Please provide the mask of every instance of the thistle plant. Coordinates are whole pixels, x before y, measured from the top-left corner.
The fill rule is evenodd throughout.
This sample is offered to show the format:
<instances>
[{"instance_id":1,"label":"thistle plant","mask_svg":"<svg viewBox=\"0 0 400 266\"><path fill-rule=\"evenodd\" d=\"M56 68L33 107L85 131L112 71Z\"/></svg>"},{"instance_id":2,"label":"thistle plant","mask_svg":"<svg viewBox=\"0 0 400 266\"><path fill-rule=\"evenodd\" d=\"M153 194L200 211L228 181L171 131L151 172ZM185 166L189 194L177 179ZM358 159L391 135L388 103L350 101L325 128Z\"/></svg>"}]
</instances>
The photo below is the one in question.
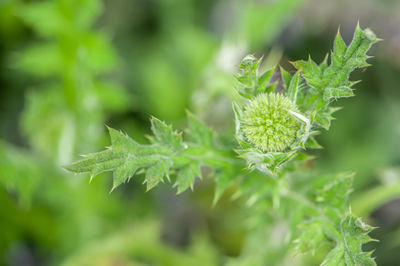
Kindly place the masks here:
<instances>
[{"instance_id":1,"label":"thistle plant","mask_svg":"<svg viewBox=\"0 0 400 266\"><path fill-rule=\"evenodd\" d=\"M240 97L233 104L236 124L235 137L238 143L236 147L222 146L214 132L208 128L192 114L188 113L188 130L185 138L170 126L156 118L151 118L152 133L149 144L140 144L119 131L109 128L112 145L102 152L85 155L83 160L64 167L72 173L90 173L91 178L104 171L113 171L113 189L134 177L140 178L139 173L145 173L144 182L149 190L160 182L172 182L179 193L193 187L196 177L202 178L205 171L201 171L202 166L211 166L214 170L212 177L216 180L215 203L231 183L236 183L237 191L233 196L246 198L250 218L248 240L240 257L231 262L235 265L273 265L270 254L272 250L265 248L268 238L259 237L273 229L275 225L285 225L284 237L279 249L289 255L291 250L301 253L318 251L326 255L321 265L376 265L370 252L364 252L361 246L371 240L367 234L373 229L351 212L347 202L354 174L319 173L306 167L304 162L311 160L308 150L321 147L314 138L322 129L329 130L333 113L339 109L331 103L341 98L354 96L353 87L357 82L348 80L353 70L368 66L366 53L372 45L380 40L369 28L363 30L357 25L353 39L347 47L338 31L332 52L319 65L312 60L290 62L298 70L293 74L278 66L260 73L261 60L250 55L245 57L239 66L237 93Z\"/></svg>"}]
</instances>

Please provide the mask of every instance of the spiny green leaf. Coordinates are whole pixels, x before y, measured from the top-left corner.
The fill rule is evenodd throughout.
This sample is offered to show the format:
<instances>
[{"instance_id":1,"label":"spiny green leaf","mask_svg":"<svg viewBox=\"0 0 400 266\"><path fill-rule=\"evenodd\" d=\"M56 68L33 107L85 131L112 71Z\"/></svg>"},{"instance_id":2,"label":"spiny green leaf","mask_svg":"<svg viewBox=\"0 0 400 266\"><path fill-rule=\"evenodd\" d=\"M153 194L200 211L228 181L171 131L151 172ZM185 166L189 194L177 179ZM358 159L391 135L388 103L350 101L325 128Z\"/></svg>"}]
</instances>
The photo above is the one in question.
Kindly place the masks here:
<instances>
[{"instance_id":1,"label":"spiny green leaf","mask_svg":"<svg viewBox=\"0 0 400 266\"><path fill-rule=\"evenodd\" d=\"M177 194L179 194L186 190L189 186L192 190L193 189L194 181L196 176L201 177L200 170L200 166L198 163L194 162L182 168L178 173L176 182L174 186L178 187L177 188Z\"/></svg>"},{"instance_id":2,"label":"spiny green leaf","mask_svg":"<svg viewBox=\"0 0 400 266\"><path fill-rule=\"evenodd\" d=\"M182 138L180 134L178 134L178 132L173 130L171 125L167 125L162 121L154 117L151 120L151 128L154 135L156 137L157 143L162 144L166 146L170 146L176 149L179 149L184 148L182 142Z\"/></svg>"},{"instance_id":3,"label":"spiny green leaf","mask_svg":"<svg viewBox=\"0 0 400 266\"><path fill-rule=\"evenodd\" d=\"M107 150L93 154L85 155L85 159L64 167L66 170L77 173L90 173L91 179L100 173L106 171L113 171L113 190L122 183L127 181L140 168L148 168L164 160L173 154L175 152L168 146L164 145L141 145L136 142L121 132L111 128L109 128L109 133L111 138L112 146Z\"/></svg>"},{"instance_id":4,"label":"spiny green leaf","mask_svg":"<svg viewBox=\"0 0 400 266\"><path fill-rule=\"evenodd\" d=\"M299 237L295 242L299 252L315 251L323 243L335 242L336 246L329 252L321 265L343 265L347 266L366 265L375 265L370 253L366 253L362 249L363 244L372 241L368 234L373 228L362 222L360 218L355 217L350 211L346 211L348 195L351 191L351 187L353 174L340 174L334 175L319 176L312 181L313 185L309 188L314 196L310 196L310 202L304 201L308 204L305 205L315 212L309 219L304 221L300 226L301 233Z\"/></svg>"},{"instance_id":5,"label":"spiny green leaf","mask_svg":"<svg viewBox=\"0 0 400 266\"><path fill-rule=\"evenodd\" d=\"M169 173L169 169L173 166L173 161L170 159L163 159L158 162L152 166L147 170L145 178L145 182L147 185L147 191L154 187L156 185L160 182L163 182L163 177L166 176L168 177Z\"/></svg>"},{"instance_id":6,"label":"spiny green leaf","mask_svg":"<svg viewBox=\"0 0 400 266\"><path fill-rule=\"evenodd\" d=\"M325 60L318 66L310 57L308 61L298 61L293 63L294 66L301 71L308 84L315 89L319 93L324 95L327 101L333 99L352 96L350 89L353 84L348 80L351 72L357 68L369 66L366 61L369 58L366 54L369 49L372 45L380 40L375 35L370 29L363 30L357 25L353 39L347 48L338 30L338 32L334 45L334 50L331 54L331 61L328 67L326 60ZM325 90L330 90L330 92L325 92Z\"/></svg>"},{"instance_id":7,"label":"spiny green leaf","mask_svg":"<svg viewBox=\"0 0 400 266\"><path fill-rule=\"evenodd\" d=\"M338 31L334 44L334 49L330 56L330 62L328 65L328 56L318 65L309 57L308 61L300 60L292 63L301 73L307 83L310 87L309 93L305 99L303 104L305 108L314 112L314 118L313 122L315 122L325 129L329 129L332 118L332 113L329 107L330 102L341 98L354 96L352 86L357 83L349 80L350 75L355 69L365 67L370 65L365 61L369 58L366 54L372 45L381 40L369 29L363 30L357 25L352 42L347 47Z\"/></svg>"},{"instance_id":8,"label":"spiny green leaf","mask_svg":"<svg viewBox=\"0 0 400 266\"><path fill-rule=\"evenodd\" d=\"M321 265L328 266L338 265L355 266L363 265L368 266L372 266L377 265L372 257L371 259L372 252L366 252L362 251L362 245L373 240L367 235L373 228L362 222L361 219L349 214L341 220L339 227L342 238L337 240L337 245L327 256L324 261Z\"/></svg>"},{"instance_id":9,"label":"spiny green leaf","mask_svg":"<svg viewBox=\"0 0 400 266\"><path fill-rule=\"evenodd\" d=\"M303 76L311 87L318 88L321 86L321 79L323 79L322 74L323 76L323 74L319 66L309 57L308 61L304 61L302 60L294 62L291 62L294 67L295 67L300 71L301 71Z\"/></svg>"},{"instance_id":10,"label":"spiny green leaf","mask_svg":"<svg viewBox=\"0 0 400 266\"><path fill-rule=\"evenodd\" d=\"M334 176L330 175L322 176L315 180L313 190L316 196L311 200L315 202L315 209L320 215L315 217L308 221L305 221L301 226L302 233L300 238L296 241L298 245L299 250L307 250L307 247L316 247L324 242L335 241L336 247L330 251L321 265L344 265L348 266L365 265L376 265L370 254L362 251L362 245L373 240L367 235L373 228L362 222L360 218L356 217L349 212L346 212L348 196L350 194L353 174L341 174ZM313 234L317 237L318 243L313 240L306 240L307 234ZM320 233L323 232L324 238Z\"/></svg>"},{"instance_id":11,"label":"spiny green leaf","mask_svg":"<svg viewBox=\"0 0 400 266\"><path fill-rule=\"evenodd\" d=\"M121 132L108 127L112 145L104 151L86 155L84 159L64 167L68 171L76 173L89 173L91 178L105 171L113 171L113 189L130 179L139 169L143 169L145 173L145 178L144 182L149 190L159 183L164 181L164 177L169 178L170 173L174 168L177 172L175 184L179 194L190 187L193 187L195 176L201 177L200 172L201 165L209 165L214 167L218 170L229 165L229 155L218 150L214 145L212 137L212 132L202 123L196 118L192 114L188 114L189 124L189 138L191 142L186 143L182 141L182 136L170 126L156 118L151 118L151 127L154 135L151 139L152 144L146 145L140 144Z\"/></svg>"},{"instance_id":12,"label":"spiny green leaf","mask_svg":"<svg viewBox=\"0 0 400 266\"><path fill-rule=\"evenodd\" d=\"M332 99L344 98L345 97L350 97L354 96L353 90L349 87L345 86L340 86L342 87L332 88L328 88L324 91L323 98L326 101L328 101Z\"/></svg>"},{"instance_id":13,"label":"spiny green leaf","mask_svg":"<svg viewBox=\"0 0 400 266\"><path fill-rule=\"evenodd\" d=\"M343 40L340 33L340 29L339 28L334 42L334 52L331 54L337 59L334 61L340 61L343 57L345 54L347 48L346 45Z\"/></svg>"}]
</instances>

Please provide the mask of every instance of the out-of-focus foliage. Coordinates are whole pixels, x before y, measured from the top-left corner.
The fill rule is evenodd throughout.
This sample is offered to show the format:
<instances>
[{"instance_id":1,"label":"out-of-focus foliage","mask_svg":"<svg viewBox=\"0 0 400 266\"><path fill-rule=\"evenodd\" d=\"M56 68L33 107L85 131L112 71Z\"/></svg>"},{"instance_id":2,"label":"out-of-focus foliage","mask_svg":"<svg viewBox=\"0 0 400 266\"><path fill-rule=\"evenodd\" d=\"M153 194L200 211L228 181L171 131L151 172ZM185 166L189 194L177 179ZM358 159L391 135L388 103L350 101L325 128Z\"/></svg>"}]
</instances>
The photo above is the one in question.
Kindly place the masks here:
<instances>
[{"instance_id":1,"label":"out-of-focus foliage","mask_svg":"<svg viewBox=\"0 0 400 266\"><path fill-rule=\"evenodd\" d=\"M292 0L262 1L217 0L213 1L179 0L134 1L128 0L66 1L52 0L1 0L0 5L0 215L0 264L11 265L149 265L189 265L253 264L259 259L268 260L268 265L317 265L334 246L330 242L320 245L313 254L299 256L290 241L301 235L288 236L288 232L309 226L299 225L297 215L302 211L297 200L277 198L278 187L287 185L266 181L264 175L254 173L242 175L232 174L222 176L208 167L201 167L202 180L196 179L194 192L187 191L176 196L175 191L160 183L147 194L141 183L146 177L141 170L129 183L110 193L111 179L101 175L88 184L88 178L68 175L59 167L79 159L78 154L99 150L109 143L104 124L126 132L140 143L149 143L143 136L150 133L149 115L155 115L182 130L187 108L219 134L218 148L231 147L234 122L230 101L238 99L233 90L236 67L245 54L266 55L260 70L269 69L285 56L281 63L291 76L295 71L286 61L313 55L317 62L322 61L331 39L340 24L344 42L349 42L358 19L385 40L371 52L375 57L368 60L374 67L352 74L351 80L364 80L357 87L356 98L340 100L344 108L336 114L330 131L315 137L325 149L312 152L318 159L302 165L319 173L356 171L349 201L353 215L368 217L367 223L378 227L369 234L380 241L365 245L365 250L375 250L378 265L398 265L400 252L398 199L399 195L399 116L400 96L398 88L400 68L398 30L400 7L398 1L363 0L347 1ZM305 246L310 249L324 237L316 228L318 223L310 223L308 233L315 232L315 242ZM305 174L293 179L292 188L302 187L312 177ZM273 199L266 206L258 204L261 194ZM183 132L184 142L191 143L190 132ZM216 187L208 177L220 176ZM230 182L236 176L241 182Z\"/></svg>"},{"instance_id":2,"label":"out-of-focus foliage","mask_svg":"<svg viewBox=\"0 0 400 266\"><path fill-rule=\"evenodd\" d=\"M215 251L206 240L196 237L195 245L191 247L185 253L181 252L173 247L169 247L162 243L158 236L158 226L151 221L146 222L136 225L117 233L99 243L94 243L81 251L77 254L64 262L60 265L66 266L103 265L113 265L117 264L128 265L164 265L168 266L183 265L192 265L196 266L209 265L217 265L217 257Z\"/></svg>"},{"instance_id":3,"label":"out-of-focus foliage","mask_svg":"<svg viewBox=\"0 0 400 266\"><path fill-rule=\"evenodd\" d=\"M116 205L117 199L108 200L104 198L107 194L98 189L105 184L98 183L92 188L80 181L67 179L58 166L60 162L69 162L76 151L84 151L101 143L104 111L111 112L126 110L129 95L117 85L100 77L109 72L115 63L115 53L104 35L91 30L92 24L99 14L101 3L97 1L45 1L26 4L18 1L8 1L2 4L4 15L14 19L20 18L19 25L24 23L38 33L39 39L30 43L23 49L19 51L14 50L12 55L7 58L14 69L21 70L30 74L29 90L21 117L21 127L31 149L16 147L5 142L1 144L1 152L2 156L0 181L6 190L0 192L2 196L2 217L0 255L1 263L24 263L20 253L27 249L28 260L31 253L35 256L49 252L50 256L43 260L47 261L68 254L106 232L114 217L121 214L122 207ZM28 240L34 244L34 250L29 250ZM14 196L8 199L7 192ZM14 197L21 199L14 201Z\"/></svg>"},{"instance_id":4,"label":"out-of-focus foliage","mask_svg":"<svg viewBox=\"0 0 400 266\"><path fill-rule=\"evenodd\" d=\"M26 151L13 147L6 143L1 143L0 150L0 154L2 159L0 163L0 182L4 185L7 190L15 192L20 198L23 203L24 204L28 205L35 190L37 190L40 182L42 171L40 167L40 163Z\"/></svg>"},{"instance_id":5,"label":"out-of-focus foliage","mask_svg":"<svg viewBox=\"0 0 400 266\"><path fill-rule=\"evenodd\" d=\"M29 92L22 118L22 127L32 146L48 158L60 163L65 163L71 160L72 156L75 152L79 153L99 143L99 139L102 135L101 126L104 120L104 112L120 111L125 109L129 100L129 95L115 83L109 81L101 77L115 65L115 54L106 36L99 31L90 30L101 9L101 2L96 0L60 1L46 1L28 4L23 6L18 14L21 19L35 30L42 39L30 45L16 56L14 64L17 68L38 77L35 87Z\"/></svg>"},{"instance_id":6,"label":"out-of-focus foliage","mask_svg":"<svg viewBox=\"0 0 400 266\"><path fill-rule=\"evenodd\" d=\"M205 112L212 102L221 95L232 95L231 87L235 84L232 75L234 67L249 49L257 49L271 43L277 36L289 19L301 6L304 0L256 1L207 1L185 0L164 0L140 4L135 1L129 4L120 0L109 2L111 16L104 23L119 24L122 17L134 21L135 25L131 27L123 24L115 34L122 40L117 44L127 56L126 67L123 71L127 79L136 86L137 96L141 99L134 108L168 121L181 120L185 113L185 108L191 106L201 113ZM118 4L124 7L124 11L118 10Z\"/></svg>"}]
</instances>

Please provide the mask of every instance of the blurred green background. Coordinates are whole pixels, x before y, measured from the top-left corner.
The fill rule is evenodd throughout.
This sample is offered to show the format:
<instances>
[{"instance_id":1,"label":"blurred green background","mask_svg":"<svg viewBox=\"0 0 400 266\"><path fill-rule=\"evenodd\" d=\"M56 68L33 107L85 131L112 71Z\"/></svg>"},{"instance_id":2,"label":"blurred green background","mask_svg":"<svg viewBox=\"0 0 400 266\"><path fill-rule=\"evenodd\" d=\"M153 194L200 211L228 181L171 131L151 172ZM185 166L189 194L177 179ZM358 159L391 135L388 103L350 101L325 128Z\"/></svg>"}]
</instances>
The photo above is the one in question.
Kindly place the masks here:
<instances>
[{"instance_id":1,"label":"blurred green background","mask_svg":"<svg viewBox=\"0 0 400 266\"><path fill-rule=\"evenodd\" d=\"M339 102L345 108L337 113L330 132L325 132L318 137L324 149L315 153L318 157L312 166L324 172L356 171L356 177L351 202L353 212L366 218L376 229L371 235L381 242L369 244L368 250L374 249L378 265L399 265L400 255L400 30L400 1L388 0L321 1L317 0L244 1L233 0L51 0L40 1L0 0L0 265L222 265L241 255L246 235L246 211L240 199L232 201L227 194L216 206L212 208L213 182L206 180L196 185L195 191L176 196L168 184L146 193L143 185L134 181L120 187L110 195L111 177L105 173L88 183L89 177L66 174L60 166L79 159L79 155L100 150L109 143L104 124L120 129L139 141L145 142L145 134L149 134L149 116L153 115L181 129L185 127L185 109L194 112L228 141L233 141L233 116L231 109L236 66L246 53L265 56L264 68L279 63L291 72L289 60L305 59L310 55L319 62L331 48L334 36L339 26L344 39L348 43L358 20L362 27L370 27L383 41L370 51L372 67L352 75L355 80L363 80L357 86L356 97ZM317 265L318 258L288 258L271 248L271 265Z\"/></svg>"}]
</instances>

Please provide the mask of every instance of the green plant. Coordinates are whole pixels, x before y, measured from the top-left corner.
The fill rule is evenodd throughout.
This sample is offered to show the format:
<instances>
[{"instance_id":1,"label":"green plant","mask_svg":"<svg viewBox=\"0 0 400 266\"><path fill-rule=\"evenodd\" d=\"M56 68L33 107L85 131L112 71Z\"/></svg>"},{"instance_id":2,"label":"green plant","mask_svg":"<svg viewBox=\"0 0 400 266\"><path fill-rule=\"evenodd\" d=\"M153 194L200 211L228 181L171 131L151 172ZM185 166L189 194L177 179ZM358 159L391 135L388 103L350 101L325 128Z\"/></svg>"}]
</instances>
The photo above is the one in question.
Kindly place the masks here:
<instances>
[{"instance_id":1,"label":"green plant","mask_svg":"<svg viewBox=\"0 0 400 266\"><path fill-rule=\"evenodd\" d=\"M18 79L30 81L24 108L21 112L21 127L26 143L14 145L2 139L0 143L0 173L1 223L0 265L7 263L5 259L16 242L24 242L29 234L29 242L38 249L47 249L48 258L54 259L65 256L89 242L100 230L104 234L110 221L107 212L118 213L123 206L100 196L106 202L91 201L106 183L86 187L83 180L76 183L66 178L66 173L57 166L61 163L68 163L76 152L86 152L102 145L104 136L103 123L106 111L108 114L125 110L130 97L127 92L108 76L114 69L117 59L107 37L103 32L93 29L93 25L103 7L100 0L52 0L50 1L6 1L11 6L9 16L17 19L36 34L33 42L11 56L12 65L19 70ZM90 221L90 211L99 215L97 206L101 206L104 216L96 222ZM97 223L97 229L89 233L86 229L86 223ZM20 87L16 94L21 98L23 94ZM86 213L87 217L82 219L81 213ZM18 199L20 204L16 204L14 198ZM21 72L30 73L24 76ZM55 218L58 222L52 223Z\"/></svg>"},{"instance_id":2,"label":"green plant","mask_svg":"<svg viewBox=\"0 0 400 266\"><path fill-rule=\"evenodd\" d=\"M46 159L53 160L58 164L70 162L72 155L78 151L83 152L94 148L98 145L103 135L102 128L105 112L118 112L126 109L129 96L116 82L104 77L114 70L117 61L116 56L107 36L103 32L92 29L95 21L102 9L101 1L95 0L55 0L31 3L23 5L18 10L18 16L37 33L40 39L27 47L14 58L14 65L20 70L28 73L35 77L32 88L28 91L27 103L22 115L22 127L24 134L28 139L30 145Z\"/></svg>"},{"instance_id":3,"label":"green plant","mask_svg":"<svg viewBox=\"0 0 400 266\"><path fill-rule=\"evenodd\" d=\"M339 109L331 105L337 99L354 96L352 86L357 83L349 80L350 73L357 68L368 67L366 51L379 40L370 29L362 30L358 25L352 41L347 47L338 32L334 44L333 52L318 65L312 60L291 62L298 71L292 75L282 68L274 68L259 74L260 59L249 56L245 57L239 66L242 72L237 76L238 84L237 91L241 98L233 104L236 123L235 136L240 147L222 146L215 138L215 134L189 112L187 139L168 125L156 118L151 119L153 136L149 137L150 144L140 144L119 131L109 128L112 145L104 151L87 155L83 159L64 168L75 173L90 173L91 178L104 171L113 171L113 189L140 173L145 173L144 180L148 190L166 179L173 182L179 193L193 187L196 177L203 178L202 166L212 166L216 182L215 203L230 184L237 183L236 196L247 198L252 229L249 233L249 240L240 257L231 263L246 265L271 265L273 249L263 248L269 240L260 237L274 226L279 224L284 226L283 240L275 251L288 253L293 242L296 246L297 252L318 251L322 253L329 250L321 265L376 265L370 252L363 252L362 245L372 240L368 235L372 228L353 215L347 203L354 174L318 174L307 166L312 157L307 150L320 147L315 138L321 128L329 130L333 113ZM280 78L276 80L274 73L280 73Z\"/></svg>"}]
</instances>

